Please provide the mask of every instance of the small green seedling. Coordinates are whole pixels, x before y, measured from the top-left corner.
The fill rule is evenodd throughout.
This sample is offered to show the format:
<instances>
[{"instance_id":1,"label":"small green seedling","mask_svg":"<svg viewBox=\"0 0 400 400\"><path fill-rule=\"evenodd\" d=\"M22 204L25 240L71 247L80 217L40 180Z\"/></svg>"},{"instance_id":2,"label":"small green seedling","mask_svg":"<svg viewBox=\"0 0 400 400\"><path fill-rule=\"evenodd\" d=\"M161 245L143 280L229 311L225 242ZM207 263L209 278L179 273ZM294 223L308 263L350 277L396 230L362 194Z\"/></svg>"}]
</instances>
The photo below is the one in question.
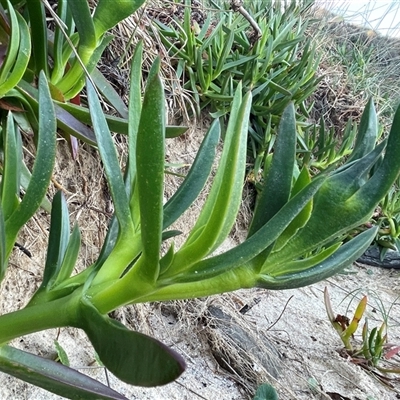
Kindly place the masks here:
<instances>
[{"instance_id":1,"label":"small green seedling","mask_svg":"<svg viewBox=\"0 0 400 400\"><path fill-rule=\"evenodd\" d=\"M355 340L354 336L364 315L368 301L367 296L363 296L358 305L351 320L346 316L339 314L335 316L331 304L327 288L325 288L324 295L325 305L329 320L334 328L338 333L345 347L346 354L351 357L352 362L374 372L374 370L387 373L400 373L400 368L382 366L381 363L390 359L399 353L400 347L387 343L387 325L385 321L379 327L375 327L369 331L368 320L366 317L362 330L362 341L361 345L354 345Z\"/></svg>"}]
</instances>

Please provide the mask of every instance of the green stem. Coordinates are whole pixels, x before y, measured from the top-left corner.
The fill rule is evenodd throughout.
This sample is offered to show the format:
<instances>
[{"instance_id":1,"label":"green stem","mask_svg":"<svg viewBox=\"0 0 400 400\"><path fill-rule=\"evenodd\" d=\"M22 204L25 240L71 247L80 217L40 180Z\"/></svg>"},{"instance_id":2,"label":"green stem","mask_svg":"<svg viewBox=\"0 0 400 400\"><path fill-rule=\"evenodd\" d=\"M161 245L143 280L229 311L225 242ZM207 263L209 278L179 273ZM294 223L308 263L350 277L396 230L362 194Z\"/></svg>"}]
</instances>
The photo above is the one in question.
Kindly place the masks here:
<instances>
[{"instance_id":1,"label":"green stem","mask_svg":"<svg viewBox=\"0 0 400 400\"><path fill-rule=\"evenodd\" d=\"M0 316L0 344L4 344L15 338L31 333L53 328L67 326L77 326L77 313L79 309L79 304L81 291L79 290L66 297L50 302L27 307L17 311Z\"/></svg>"},{"instance_id":2,"label":"green stem","mask_svg":"<svg viewBox=\"0 0 400 400\"><path fill-rule=\"evenodd\" d=\"M233 291L242 288L251 288L256 286L258 276L254 272L251 268L245 266L212 278L195 282L171 284L164 286L159 282L156 287L145 283L132 282L132 280L120 279L113 284L100 291L95 287L91 288L88 293L91 303L103 314L110 312L123 305L134 303L140 303L158 301L164 301L195 298L208 296L221 293Z\"/></svg>"}]
</instances>

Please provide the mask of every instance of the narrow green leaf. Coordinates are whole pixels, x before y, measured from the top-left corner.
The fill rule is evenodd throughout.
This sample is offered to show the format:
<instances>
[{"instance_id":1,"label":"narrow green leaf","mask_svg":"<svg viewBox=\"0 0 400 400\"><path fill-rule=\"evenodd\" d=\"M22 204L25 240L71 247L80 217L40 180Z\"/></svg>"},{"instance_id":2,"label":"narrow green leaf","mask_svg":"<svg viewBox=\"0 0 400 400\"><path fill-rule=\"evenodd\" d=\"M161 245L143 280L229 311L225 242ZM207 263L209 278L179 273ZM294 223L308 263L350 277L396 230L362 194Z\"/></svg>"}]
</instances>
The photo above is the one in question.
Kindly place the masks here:
<instances>
[{"instance_id":1,"label":"narrow green leaf","mask_svg":"<svg viewBox=\"0 0 400 400\"><path fill-rule=\"evenodd\" d=\"M82 51L79 49L81 57L81 62L78 61L78 58L75 58L71 68L66 73L57 85L59 89L63 94L66 100L70 100L79 94L82 90L85 84L85 74L91 74L93 70L98 64L101 57L107 47L113 39L113 35L104 35L101 40L93 50L89 51L86 58L82 55ZM86 71L83 71L82 64L84 65Z\"/></svg>"},{"instance_id":2,"label":"narrow green leaf","mask_svg":"<svg viewBox=\"0 0 400 400\"><path fill-rule=\"evenodd\" d=\"M68 244L69 238L69 214L66 202L61 191L58 191L54 197L52 205L50 231L47 254L45 266L41 288L46 288L50 289L58 275Z\"/></svg>"},{"instance_id":3,"label":"narrow green leaf","mask_svg":"<svg viewBox=\"0 0 400 400\"><path fill-rule=\"evenodd\" d=\"M360 158L361 158L373 150L374 147L377 140L378 132L378 124L377 117L372 97L368 102L366 106L362 115L357 136L355 142L354 149L350 157L348 158L347 163L349 163Z\"/></svg>"},{"instance_id":4,"label":"narrow green leaf","mask_svg":"<svg viewBox=\"0 0 400 400\"><path fill-rule=\"evenodd\" d=\"M100 37L100 35L96 37L95 27L93 19L90 10L88 1L76 0L68 0L68 5L71 12L73 16L76 27L79 34L79 48L84 50L86 52L90 52L94 50L97 45L97 41ZM115 2L114 4L113 10L117 8ZM88 60L85 58L84 62ZM79 53L81 54L81 50Z\"/></svg>"},{"instance_id":5,"label":"narrow green leaf","mask_svg":"<svg viewBox=\"0 0 400 400\"><path fill-rule=\"evenodd\" d=\"M44 6L41 0L30 0L26 2L29 15L29 19L31 27L31 31L30 35L32 39L33 55L33 60L36 74L42 71L47 78L48 76L48 46L46 45L48 40L47 33L46 18Z\"/></svg>"},{"instance_id":6,"label":"narrow green leaf","mask_svg":"<svg viewBox=\"0 0 400 400\"><path fill-rule=\"evenodd\" d=\"M174 351L156 340L140 333L128 330L125 326L114 320L102 315L90 303L81 301L81 312L80 327L84 329L99 356L101 361L113 374L126 383L148 387L170 383L181 375L185 368L185 364L182 358Z\"/></svg>"},{"instance_id":7,"label":"narrow green leaf","mask_svg":"<svg viewBox=\"0 0 400 400\"><path fill-rule=\"evenodd\" d=\"M227 34L227 38L224 42L224 46L222 50L217 59L217 63L216 68L214 71L212 80L216 79L221 73L225 64L230 51L231 51L234 39L234 33L235 32L231 31Z\"/></svg>"},{"instance_id":8,"label":"narrow green leaf","mask_svg":"<svg viewBox=\"0 0 400 400\"><path fill-rule=\"evenodd\" d=\"M31 45L30 34L28 26L24 19L17 13L17 18L19 26L20 35L20 39L17 56L16 57L15 62L10 73L2 79L0 75L0 97L2 97L19 83L25 73L30 59L31 51Z\"/></svg>"},{"instance_id":9,"label":"narrow green leaf","mask_svg":"<svg viewBox=\"0 0 400 400\"><path fill-rule=\"evenodd\" d=\"M53 105L55 110L57 120L57 124L59 128L67 133L92 145L96 145L96 138L92 130L84 124L91 124L91 119L89 110L83 107L74 106L69 103L64 103L53 101ZM18 95L22 97L21 100L29 103L34 113L39 109L38 96L38 90L23 80L21 80L18 85ZM84 120L80 117L84 115Z\"/></svg>"},{"instance_id":10,"label":"narrow green leaf","mask_svg":"<svg viewBox=\"0 0 400 400\"><path fill-rule=\"evenodd\" d=\"M378 227L368 230L356 236L355 238L344 244L332 255L320 264L313 267L306 271L275 277L268 275L262 275L259 279L257 286L272 290L279 290L296 288L306 286L321 281L330 277L341 271L346 267L350 265L362 255L370 245L376 235Z\"/></svg>"},{"instance_id":11,"label":"narrow green leaf","mask_svg":"<svg viewBox=\"0 0 400 400\"><path fill-rule=\"evenodd\" d=\"M66 366L48 359L43 358L14 348L6 345L0 348L0 370L11 375L34 385L45 389L60 396L70 399L78 400L82 399L93 400L127 400L127 398L97 381Z\"/></svg>"},{"instance_id":12,"label":"narrow green leaf","mask_svg":"<svg viewBox=\"0 0 400 400\"><path fill-rule=\"evenodd\" d=\"M122 118L128 118L128 110L124 102L111 84L97 68L94 68L90 75L92 79L99 91L104 97L115 109Z\"/></svg>"},{"instance_id":13,"label":"narrow green leaf","mask_svg":"<svg viewBox=\"0 0 400 400\"><path fill-rule=\"evenodd\" d=\"M68 103L62 103L55 101L57 117L61 122L61 114L59 114L59 107L66 111L80 122L84 124L91 124L90 114L88 109ZM109 129L113 132L128 135L128 121L129 120L109 115L105 115ZM186 132L188 128L184 126L166 126L166 138L171 138L176 137ZM81 134L82 138L81 139L91 144L91 142L95 143L95 137L92 131L88 127L87 130L91 134ZM64 125L60 125L60 128L64 130L66 129L64 121ZM77 134L73 135L80 138Z\"/></svg>"},{"instance_id":14,"label":"narrow green leaf","mask_svg":"<svg viewBox=\"0 0 400 400\"><path fill-rule=\"evenodd\" d=\"M311 215L313 206L313 200L311 200L297 216L293 220L290 224L278 239L274 246L274 251L278 251L286 244L288 240L296 234L298 230L305 226ZM305 187L311 182L311 178L309 172L307 168L303 168L292 190L291 197L292 197Z\"/></svg>"},{"instance_id":15,"label":"narrow green leaf","mask_svg":"<svg viewBox=\"0 0 400 400\"><path fill-rule=\"evenodd\" d=\"M172 276L172 282L194 282L213 277L235 269L251 261L275 241L293 219L299 213L315 194L323 182L323 179L315 179L314 181L295 196L273 217L262 227L242 243L222 254L205 259L196 263L183 271L181 274L174 276L172 266L168 272L167 277ZM248 273L254 273L253 271Z\"/></svg>"},{"instance_id":16,"label":"narrow green leaf","mask_svg":"<svg viewBox=\"0 0 400 400\"><path fill-rule=\"evenodd\" d=\"M3 279L7 268L7 263L6 244L6 240L5 225L3 213L1 205L0 206L0 284Z\"/></svg>"},{"instance_id":17,"label":"narrow green leaf","mask_svg":"<svg viewBox=\"0 0 400 400\"><path fill-rule=\"evenodd\" d=\"M239 84L234 100L225 138L224 147L219 166L211 189L201 213L186 242L177 253L175 257L175 267L184 267L196 261L209 254L223 242L229 233L235 220L240 205L245 171L246 151L249 115L251 104L251 92L247 93L242 102L241 95L241 88Z\"/></svg>"},{"instance_id":18,"label":"narrow green leaf","mask_svg":"<svg viewBox=\"0 0 400 400\"><path fill-rule=\"evenodd\" d=\"M70 10L68 9L68 5L67 0L60 0L57 4L57 14L61 20L66 26L61 26L56 22L54 37L53 53L54 65L51 75L51 83L55 85L62 77L64 73L66 65L65 64L65 60L63 54L64 45L66 41L64 35L64 31L67 36L71 27L69 26L68 22L71 22L69 17L71 17Z\"/></svg>"},{"instance_id":19,"label":"narrow green leaf","mask_svg":"<svg viewBox=\"0 0 400 400\"><path fill-rule=\"evenodd\" d=\"M7 255L11 252L14 242L19 230L29 219L40 206L45 195L52 175L55 160L56 142L56 122L54 110L47 82L44 73L41 72L39 78L39 127L36 157L30 182L23 199L16 210L6 222L7 242Z\"/></svg>"},{"instance_id":20,"label":"narrow green leaf","mask_svg":"<svg viewBox=\"0 0 400 400\"><path fill-rule=\"evenodd\" d=\"M251 236L255 232L275 215L289 199L290 196L294 170L296 147L296 129L295 110L292 102L285 110L282 115L278 130L277 138L275 142L272 162L268 170L267 176L263 185L262 191L257 200L253 218L249 229L248 236Z\"/></svg>"},{"instance_id":21,"label":"narrow green leaf","mask_svg":"<svg viewBox=\"0 0 400 400\"><path fill-rule=\"evenodd\" d=\"M136 47L132 60L130 80L129 112L129 123L128 127L129 145L129 159L128 163L129 181L129 195L131 198L134 191L136 176L136 154L137 138L142 108L141 88L143 44L141 40Z\"/></svg>"},{"instance_id":22,"label":"narrow green leaf","mask_svg":"<svg viewBox=\"0 0 400 400\"><path fill-rule=\"evenodd\" d=\"M80 249L81 239L80 233L78 225L75 225L72 232L68 242L68 245L65 251L64 257L61 264L57 278L54 283L54 287L60 283L69 278L75 267L79 252Z\"/></svg>"},{"instance_id":23,"label":"narrow green leaf","mask_svg":"<svg viewBox=\"0 0 400 400\"><path fill-rule=\"evenodd\" d=\"M213 163L215 157L216 147L218 145L220 133L220 128L219 121L215 120L209 128L196 156L191 168L182 184L164 206L164 212L163 229L165 229L178 219L183 213L193 202L198 196L200 192L203 188L211 171Z\"/></svg>"},{"instance_id":24,"label":"narrow green leaf","mask_svg":"<svg viewBox=\"0 0 400 400\"><path fill-rule=\"evenodd\" d=\"M270 275L275 277L283 275L291 274L309 269L314 266L321 263L335 252L340 247L342 243L340 242L334 244L326 249L325 249L310 257L304 258L299 259L291 261L279 266L279 268L274 268L274 266L269 266L269 269L262 269L261 273L266 275Z\"/></svg>"},{"instance_id":25,"label":"narrow green leaf","mask_svg":"<svg viewBox=\"0 0 400 400\"><path fill-rule=\"evenodd\" d=\"M3 120L3 144L4 158L2 176L0 190L1 188L1 203L3 211L3 216L6 221L9 218L18 206L19 204L20 178L20 165L22 161L22 144L17 127L14 121L13 114L9 112L6 120Z\"/></svg>"},{"instance_id":26,"label":"narrow green leaf","mask_svg":"<svg viewBox=\"0 0 400 400\"><path fill-rule=\"evenodd\" d=\"M7 2L10 21L10 26L11 30L8 43L4 61L2 63L0 69L0 88L6 81L11 70L15 62L18 55L18 51L20 40L20 30L17 15L13 7L8 0Z\"/></svg>"},{"instance_id":27,"label":"narrow green leaf","mask_svg":"<svg viewBox=\"0 0 400 400\"><path fill-rule=\"evenodd\" d=\"M132 223L130 215L129 204L128 198L126 193L125 186L118 161L118 157L111 134L108 128L105 117L95 90L90 81L87 81L87 87L89 107L94 131L96 136L98 148L101 156L110 190L114 204L115 212L117 218L120 226L120 233L123 235L132 233Z\"/></svg>"}]
</instances>

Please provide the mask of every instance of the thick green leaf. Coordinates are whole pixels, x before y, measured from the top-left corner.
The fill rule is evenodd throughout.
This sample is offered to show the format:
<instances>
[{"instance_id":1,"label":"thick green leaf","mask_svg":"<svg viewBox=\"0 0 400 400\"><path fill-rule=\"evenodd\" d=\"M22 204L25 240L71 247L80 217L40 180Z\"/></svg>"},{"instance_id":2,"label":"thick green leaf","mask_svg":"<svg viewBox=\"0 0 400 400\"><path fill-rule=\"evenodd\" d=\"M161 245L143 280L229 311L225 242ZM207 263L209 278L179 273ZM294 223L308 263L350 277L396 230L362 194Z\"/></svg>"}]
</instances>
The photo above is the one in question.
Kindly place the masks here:
<instances>
[{"instance_id":1,"label":"thick green leaf","mask_svg":"<svg viewBox=\"0 0 400 400\"><path fill-rule=\"evenodd\" d=\"M80 56L82 56L81 52L82 49L86 52L90 53L96 48L99 37L100 36L96 37L95 27L89 6L89 2L86 0L68 0L68 5L73 17L77 30L79 34L79 47L81 51L79 51ZM88 58L84 57L84 62L86 62Z\"/></svg>"},{"instance_id":2,"label":"thick green leaf","mask_svg":"<svg viewBox=\"0 0 400 400\"><path fill-rule=\"evenodd\" d=\"M68 367L59 363L14 348L6 345L0 348L0 370L13 376L47 390L60 396L70 399L79 400L83 399L104 400L110 399L121 400L126 400L127 398L95 380Z\"/></svg>"},{"instance_id":3,"label":"thick green leaf","mask_svg":"<svg viewBox=\"0 0 400 400\"><path fill-rule=\"evenodd\" d=\"M313 203L312 199L297 216L293 220L290 224L278 239L274 246L274 250L277 251L283 247L291 237L293 237L307 222L310 217L312 211ZM292 190L291 198L312 181L309 172L307 168L303 168Z\"/></svg>"},{"instance_id":4,"label":"thick green leaf","mask_svg":"<svg viewBox=\"0 0 400 400\"><path fill-rule=\"evenodd\" d=\"M30 59L31 49L31 45L30 34L28 26L24 19L17 13L17 18L19 26L20 35L20 39L17 56L11 72L3 78L2 80L0 76L0 97L2 97L10 90L15 87L22 78L25 73L27 67Z\"/></svg>"},{"instance_id":5,"label":"thick green leaf","mask_svg":"<svg viewBox=\"0 0 400 400\"><path fill-rule=\"evenodd\" d=\"M41 72L39 78L39 129L37 141L37 148L36 157L30 182L22 201L14 212L6 222L7 242L7 255L11 252L17 235L19 230L32 216L39 207L46 193L52 174L55 160L56 142L56 122L54 110L47 82L44 73Z\"/></svg>"},{"instance_id":6,"label":"thick green leaf","mask_svg":"<svg viewBox=\"0 0 400 400\"><path fill-rule=\"evenodd\" d=\"M97 66L102 55L107 47L113 39L113 35L104 35L94 50L89 52L90 54L85 62L83 62L83 56L79 62L77 57L71 68L57 85L59 89L63 92L65 99L69 100L77 96L82 90L85 84L85 76L90 75L95 67ZM83 71L82 63L84 66L85 71Z\"/></svg>"},{"instance_id":7,"label":"thick green leaf","mask_svg":"<svg viewBox=\"0 0 400 400\"><path fill-rule=\"evenodd\" d=\"M292 274L303 271L322 263L326 259L334 253L343 243L339 242L334 244L312 256L291 261L279 266L279 268L274 268L274 266L269 265L269 269L262 268L261 273L275 277L285 275Z\"/></svg>"},{"instance_id":8,"label":"thick green leaf","mask_svg":"<svg viewBox=\"0 0 400 400\"><path fill-rule=\"evenodd\" d=\"M236 92L235 99L232 106L232 110L225 138L224 147L219 166L211 189L201 213L186 242L176 254L174 264L171 268L183 268L209 254L223 242L229 233L235 220L240 205L245 169L247 136L249 115L251 103L251 95L249 91L242 101L240 86Z\"/></svg>"},{"instance_id":9,"label":"thick green leaf","mask_svg":"<svg viewBox=\"0 0 400 400\"><path fill-rule=\"evenodd\" d=\"M357 136L356 135L356 139L354 149L351 155L347 161L349 163L360 158L361 158L373 150L374 147L377 140L378 132L378 122L376 113L374 105L372 98L368 101L366 106L362 115Z\"/></svg>"},{"instance_id":10,"label":"thick green leaf","mask_svg":"<svg viewBox=\"0 0 400 400\"><path fill-rule=\"evenodd\" d=\"M141 273L152 281L157 279L159 272L159 261L163 223L164 162L165 156L165 107L164 90L159 76L155 75L147 84L138 130L136 155L137 185L140 211L141 233L143 252L143 265L145 269Z\"/></svg>"},{"instance_id":11,"label":"thick green leaf","mask_svg":"<svg viewBox=\"0 0 400 400\"><path fill-rule=\"evenodd\" d=\"M305 271L274 277L270 275L261 275L256 286L274 290L279 290L296 288L310 285L328 278L341 271L350 265L362 255L370 245L376 235L378 227L368 230L358 235L353 239L341 246L336 252L321 263ZM276 270L279 271L279 266Z\"/></svg>"},{"instance_id":12,"label":"thick green leaf","mask_svg":"<svg viewBox=\"0 0 400 400\"><path fill-rule=\"evenodd\" d=\"M263 184L262 191L258 197L251 225L249 229L248 237L252 235L275 215L289 199L291 191L295 161L296 145L296 129L295 110L292 102L283 112L278 131L278 135L274 147L274 151L272 161L269 167L267 176Z\"/></svg>"},{"instance_id":13,"label":"thick green leaf","mask_svg":"<svg viewBox=\"0 0 400 400\"><path fill-rule=\"evenodd\" d=\"M133 195L136 182L136 158L137 138L142 108L141 86L142 74L142 64L143 44L141 40L136 47L132 60L130 82L129 111L129 123L128 127L129 145L129 158L128 167L129 177L128 190L132 202L133 198ZM133 211L135 207L131 206L131 210ZM133 200L138 200L136 195Z\"/></svg>"},{"instance_id":14,"label":"thick green leaf","mask_svg":"<svg viewBox=\"0 0 400 400\"><path fill-rule=\"evenodd\" d=\"M16 13L14 9L9 2L7 2L10 21L10 26L11 30L5 58L1 65L0 70L0 88L6 81L11 70L14 64L18 55L18 51L20 40L20 34L21 34Z\"/></svg>"},{"instance_id":15,"label":"thick green leaf","mask_svg":"<svg viewBox=\"0 0 400 400\"><path fill-rule=\"evenodd\" d=\"M169 383L178 378L185 369L185 364L182 358L176 352L154 339L140 333L128 330L124 325L101 314L90 303L82 301L81 306L81 312L80 327L85 330L101 361L113 374L123 381L129 384L150 387Z\"/></svg>"},{"instance_id":16,"label":"thick green leaf","mask_svg":"<svg viewBox=\"0 0 400 400\"><path fill-rule=\"evenodd\" d=\"M128 118L128 110L124 102L111 84L96 67L91 73L91 77L99 91L110 104L112 105L122 118Z\"/></svg>"},{"instance_id":17,"label":"thick green leaf","mask_svg":"<svg viewBox=\"0 0 400 400\"><path fill-rule=\"evenodd\" d=\"M120 168L117 154L112 137L107 125L105 117L95 90L90 81L88 79L87 87L89 107L94 131L96 135L97 143L98 147L104 167L111 194L113 199L115 211L120 227L120 232L124 234L132 231L129 203L126 192L123 177Z\"/></svg>"},{"instance_id":18,"label":"thick green leaf","mask_svg":"<svg viewBox=\"0 0 400 400\"><path fill-rule=\"evenodd\" d=\"M86 124L91 124L91 119L89 110L79 106L74 106L69 103L64 103L53 101L55 111L57 120L57 124L59 128L67 133L92 145L96 145L96 138L93 132ZM18 96L23 96L23 100L27 101L35 113L39 109L38 98L38 90L23 80L18 83ZM83 120L71 113L70 110L74 110L78 115L82 114L76 111L81 111L85 114L86 118ZM17 94L12 94L13 96L17 96Z\"/></svg>"},{"instance_id":19,"label":"thick green leaf","mask_svg":"<svg viewBox=\"0 0 400 400\"><path fill-rule=\"evenodd\" d=\"M75 267L79 252L81 242L81 238L79 229L78 225L75 225L72 231L71 235L69 239L68 245L65 251L64 257L61 264L58 275L54 283L54 286L60 283L69 278Z\"/></svg>"},{"instance_id":20,"label":"thick green leaf","mask_svg":"<svg viewBox=\"0 0 400 400\"><path fill-rule=\"evenodd\" d=\"M93 24L94 22L97 37L99 37L112 28L118 23L132 14L146 1L144 0L114 0L111 2L108 0L99 0L93 17Z\"/></svg>"},{"instance_id":21,"label":"thick green leaf","mask_svg":"<svg viewBox=\"0 0 400 400\"><path fill-rule=\"evenodd\" d=\"M70 229L69 222L69 213L65 199L61 191L58 191L54 197L52 205L50 231L47 254L45 266L41 288L46 288L50 289L60 270L69 241L69 233Z\"/></svg>"},{"instance_id":22,"label":"thick green leaf","mask_svg":"<svg viewBox=\"0 0 400 400\"><path fill-rule=\"evenodd\" d=\"M83 107L74 105L70 103L62 103L55 101L57 118L61 120L61 116L58 111L59 106L70 114L83 124L91 124L90 111ZM128 133L128 121L129 120L109 115L105 115L110 131L127 135ZM188 128L184 126L166 126L166 138L174 138L186 132ZM77 134L74 135L91 144L92 141L95 145L95 138L92 131L86 127L90 134L81 134L82 138ZM66 130L67 126L60 125L60 129Z\"/></svg>"},{"instance_id":23,"label":"thick green leaf","mask_svg":"<svg viewBox=\"0 0 400 400\"><path fill-rule=\"evenodd\" d=\"M0 284L4 277L7 266L6 245L5 223L4 220L3 213L1 205L0 206Z\"/></svg>"},{"instance_id":24,"label":"thick green leaf","mask_svg":"<svg viewBox=\"0 0 400 400\"><path fill-rule=\"evenodd\" d=\"M54 35L53 54L53 58L54 64L53 69L51 73L51 83L55 85L62 77L64 75L66 66L65 59L63 56L64 45L66 42L65 35L71 35L71 24L72 16L68 8L68 4L67 0L60 0L57 4L57 14L60 19L66 26L61 26L56 23Z\"/></svg>"},{"instance_id":25,"label":"thick green leaf","mask_svg":"<svg viewBox=\"0 0 400 400\"><path fill-rule=\"evenodd\" d=\"M165 229L178 219L183 213L193 202L198 196L200 192L203 188L211 171L215 156L216 146L218 145L220 133L220 128L219 121L215 120L210 127L199 149L192 166L185 179L178 189L165 205L164 208L164 212L163 229Z\"/></svg>"},{"instance_id":26,"label":"thick green leaf","mask_svg":"<svg viewBox=\"0 0 400 400\"><path fill-rule=\"evenodd\" d=\"M331 241L367 220L371 215L380 198L372 193L364 194L363 199L358 198L359 194L371 180L364 184L364 177L367 171L371 169L379 157L384 147L384 142L375 148L372 152L351 164L340 169L327 178L314 198L312 214L304 227L293 237L286 244L280 251L273 252L266 261L265 267L279 264L283 265L287 262L297 258ZM381 191L380 196L384 195L385 191Z\"/></svg>"},{"instance_id":27,"label":"thick green leaf","mask_svg":"<svg viewBox=\"0 0 400 400\"><path fill-rule=\"evenodd\" d=\"M17 127L14 121L13 114L9 112L6 120L3 120L3 144L4 158L2 176L0 189L1 197L1 202L4 220L7 220L12 214L18 206L19 202L20 180L20 166L23 158L22 153L22 144Z\"/></svg>"},{"instance_id":28,"label":"thick green leaf","mask_svg":"<svg viewBox=\"0 0 400 400\"><path fill-rule=\"evenodd\" d=\"M46 18L44 6L41 0L30 0L26 2L29 15L29 19L31 27L31 34L33 51L33 59L36 75L42 70L46 77L49 76L48 71L48 46L46 45L48 40L47 33Z\"/></svg>"},{"instance_id":29,"label":"thick green leaf","mask_svg":"<svg viewBox=\"0 0 400 400\"><path fill-rule=\"evenodd\" d=\"M249 238L234 248L227 251L222 254L205 259L194 264L180 274L174 276L170 273L171 267L166 276L172 276L171 281L176 282L193 282L214 277L223 273L231 271L244 265L256 257L276 240L293 219L299 213L315 194L323 182L323 179L315 179L314 181L295 196L269 221ZM166 281L170 283L170 280L166 277ZM251 274L255 272L247 271Z\"/></svg>"}]
</instances>

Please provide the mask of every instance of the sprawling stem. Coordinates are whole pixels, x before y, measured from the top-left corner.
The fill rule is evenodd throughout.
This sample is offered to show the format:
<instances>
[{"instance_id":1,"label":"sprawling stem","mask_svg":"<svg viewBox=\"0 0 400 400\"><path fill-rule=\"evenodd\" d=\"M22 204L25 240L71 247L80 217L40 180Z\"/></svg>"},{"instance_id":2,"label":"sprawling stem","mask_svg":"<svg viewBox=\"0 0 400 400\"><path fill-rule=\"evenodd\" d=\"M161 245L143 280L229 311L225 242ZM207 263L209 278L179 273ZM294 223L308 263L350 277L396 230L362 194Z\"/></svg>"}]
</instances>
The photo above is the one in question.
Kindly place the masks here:
<instances>
[{"instance_id":1,"label":"sprawling stem","mask_svg":"<svg viewBox=\"0 0 400 400\"><path fill-rule=\"evenodd\" d=\"M123 278L111 285L100 291L95 287L89 290L90 302L103 314L107 313L123 305L131 303L139 303L154 301L166 301L180 299L186 299L202 297L236 290L242 288L250 288L256 286L258 276L254 272L248 265L245 265L212 278L194 282L186 283L177 283L164 286L160 283L156 286L134 283ZM93 295L90 297L91 291Z\"/></svg>"},{"instance_id":2,"label":"sprawling stem","mask_svg":"<svg viewBox=\"0 0 400 400\"><path fill-rule=\"evenodd\" d=\"M0 344L6 343L15 338L31 333L48 329L66 326L77 326L77 312L79 309L80 291L77 291L68 296L51 302L30 306L20 310L0 316Z\"/></svg>"}]
</instances>

